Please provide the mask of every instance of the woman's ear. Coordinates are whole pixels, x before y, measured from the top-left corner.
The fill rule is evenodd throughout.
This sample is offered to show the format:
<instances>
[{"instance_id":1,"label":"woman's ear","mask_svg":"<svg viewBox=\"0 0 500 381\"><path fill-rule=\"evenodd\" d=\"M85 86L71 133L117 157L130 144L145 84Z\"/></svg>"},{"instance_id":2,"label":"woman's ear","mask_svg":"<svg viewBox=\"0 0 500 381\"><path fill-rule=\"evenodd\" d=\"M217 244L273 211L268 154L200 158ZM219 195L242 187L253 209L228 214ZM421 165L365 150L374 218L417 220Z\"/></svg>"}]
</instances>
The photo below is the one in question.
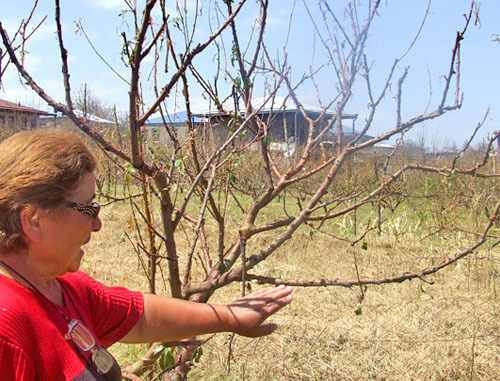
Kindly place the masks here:
<instances>
[{"instance_id":1,"label":"woman's ear","mask_svg":"<svg viewBox=\"0 0 500 381\"><path fill-rule=\"evenodd\" d=\"M33 205L27 205L21 210L20 215L20 220L22 229L25 236L31 241L39 241L42 237L42 233L40 223L40 219L42 210L38 207Z\"/></svg>"}]
</instances>

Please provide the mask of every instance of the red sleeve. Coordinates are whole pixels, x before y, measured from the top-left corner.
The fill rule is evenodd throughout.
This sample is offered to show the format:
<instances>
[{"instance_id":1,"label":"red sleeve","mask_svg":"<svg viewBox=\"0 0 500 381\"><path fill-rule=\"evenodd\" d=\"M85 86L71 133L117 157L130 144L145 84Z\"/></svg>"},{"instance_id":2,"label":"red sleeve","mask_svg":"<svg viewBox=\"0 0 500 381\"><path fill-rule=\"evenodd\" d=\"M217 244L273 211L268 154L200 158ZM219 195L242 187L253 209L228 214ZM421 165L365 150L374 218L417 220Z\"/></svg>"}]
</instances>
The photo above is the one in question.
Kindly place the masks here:
<instances>
[{"instance_id":1,"label":"red sleeve","mask_svg":"<svg viewBox=\"0 0 500 381\"><path fill-rule=\"evenodd\" d=\"M103 346L107 347L123 338L136 324L142 314L144 306L144 301L142 293L136 291L132 291L124 287L109 287L94 279L79 270L78 272L71 274L67 274L69 278L75 280L74 284L77 292L76 296L81 304L80 311L84 311L90 320L89 324Z\"/></svg>"},{"instance_id":2,"label":"red sleeve","mask_svg":"<svg viewBox=\"0 0 500 381\"><path fill-rule=\"evenodd\" d=\"M33 364L28 361L25 352L20 348L0 338L0 381L10 381L14 380L19 381L35 381Z\"/></svg>"}]
</instances>

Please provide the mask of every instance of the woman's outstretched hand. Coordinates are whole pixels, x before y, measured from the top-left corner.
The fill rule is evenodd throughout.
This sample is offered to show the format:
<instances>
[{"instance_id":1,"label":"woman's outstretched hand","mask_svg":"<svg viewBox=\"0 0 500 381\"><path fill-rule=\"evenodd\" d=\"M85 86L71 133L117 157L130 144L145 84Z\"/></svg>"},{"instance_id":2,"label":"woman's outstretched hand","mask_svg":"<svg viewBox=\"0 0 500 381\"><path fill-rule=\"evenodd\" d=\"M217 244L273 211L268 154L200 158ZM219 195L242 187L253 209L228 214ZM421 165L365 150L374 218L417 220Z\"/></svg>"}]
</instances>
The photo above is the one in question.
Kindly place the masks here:
<instances>
[{"instance_id":1,"label":"woman's outstretched hand","mask_svg":"<svg viewBox=\"0 0 500 381\"><path fill-rule=\"evenodd\" d=\"M290 287L279 286L260 289L230 304L216 304L196 303L169 297L148 294L144 294L144 311L138 322L121 341L128 343L136 343L179 340L203 334L223 332L232 332L249 337L257 337L267 335L275 331L278 325L271 323L264 323L267 318L291 302L292 298Z\"/></svg>"},{"instance_id":2,"label":"woman's outstretched hand","mask_svg":"<svg viewBox=\"0 0 500 381\"><path fill-rule=\"evenodd\" d=\"M268 335L277 329L278 325L273 323L263 323L267 318L281 309L292 301L292 291L291 287L280 286L276 287L269 287L258 290L228 305L227 306L229 311L228 320L233 332L246 337L258 337Z\"/></svg>"}]
</instances>

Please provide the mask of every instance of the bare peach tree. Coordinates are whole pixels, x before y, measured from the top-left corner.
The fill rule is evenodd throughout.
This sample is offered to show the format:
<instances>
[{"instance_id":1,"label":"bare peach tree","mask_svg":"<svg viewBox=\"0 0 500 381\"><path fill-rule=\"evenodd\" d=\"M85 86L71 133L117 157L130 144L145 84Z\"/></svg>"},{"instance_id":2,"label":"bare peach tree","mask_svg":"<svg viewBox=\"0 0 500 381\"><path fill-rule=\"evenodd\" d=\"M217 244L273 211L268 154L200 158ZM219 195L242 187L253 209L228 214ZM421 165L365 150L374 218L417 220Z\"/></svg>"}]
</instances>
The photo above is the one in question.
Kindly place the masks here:
<instances>
[{"instance_id":1,"label":"bare peach tree","mask_svg":"<svg viewBox=\"0 0 500 381\"><path fill-rule=\"evenodd\" d=\"M132 242L144 262L151 292L156 292L157 268L167 269L170 293L174 297L206 303L216 290L233 282L241 282L243 294L251 279L262 283L301 286L326 286L359 287L360 303L368 285L401 282L416 278L429 283L429 276L473 252L488 240L499 240L491 231L496 222L500 208L496 178L489 161L498 133L489 138L482 151L472 151L471 141L484 122L480 122L461 151L444 160L412 161L405 154L405 134L416 126L461 108L460 75L460 48L470 23L474 21L476 6L474 0L465 15L463 27L457 32L439 102L429 111L404 120L402 96L409 68L398 69L407 54L395 59L381 87L372 84L371 65L366 49L373 20L383 14L380 0L350 1L342 11L334 10L328 1L322 0L316 5L304 3L318 41L314 49L321 50L327 61L300 73L288 57L287 50L297 49L290 40L280 52L275 54L265 34L270 4L268 0L213 1L203 5L196 1L192 12L183 2L175 2L175 11L167 7L167 1L148 0L141 7L127 0L124 14L133 30L122 32L122 59L129 72L129 98L127 147L107 138L74 112L70 70L62 26L60 0L55 0L55 20L66 96L64 101L56 100L42 88L24 65L24 52L31 36L28 26L37 3L18 31L10 36L0 21L3 69L11 63L30 87L53 108L67 116L122 168L129 170L139 187L142 204L131 202L132 209L147 231L147 238ZM449 197L436 208L436 216L453 211L456 219L440 217L425 234L432 235L459 230L468 237L460 251L447 253L440 262L377 277L366 277L355 261L352 279L339 279L334 272L329 279L281 279L265 272L261 265L301 229L307 229L313 238L325 234L354 244L366 245L366 236L383 231L383 224L398 207L417 196L426 203L444 193ZM162 353L158 345L180 345L170 371L184 378L201 342L192 342L156 344L127 370L132 377L147 371ZM296 91L307 82L320 93L317 76L323 70L331 70L333 95L312 115L301 102ZM473 192L478 181L493 191L482 195L480 216L474 229L461 226L456 208L467 208L467 190ZM356 133L347 134L354 86L362 82L370 111ZM395 124L375 137L368 135L381 102L390 94L394 96ZM169 144L156 145L147 132L146 121L158 112L162 117ZM209 111L199 116L204 118L203 123L195 123L191 102L193 89L205 95ZM173 100L185 108L187 132L183 134L169 122ZM398 142L392 151L376 155L373 146L393 136ZM249 8L256 20L251 33L243 33L239 24L247 20L239 15ZM292 118L303 120L301 131L284 114L290 103L296 111ZM352 219L354 229L334 229L334 223L348 217ZM428 175L435 175L436 181L442 189L429 189ZM198 28L201 23L208 32L201 38ZM155 219L155 204L160 209L160 220ZM78 22L78 28L86 36L83 22ZM255 101L257 91L264 96Z\"/></svg>"}]
</instances>

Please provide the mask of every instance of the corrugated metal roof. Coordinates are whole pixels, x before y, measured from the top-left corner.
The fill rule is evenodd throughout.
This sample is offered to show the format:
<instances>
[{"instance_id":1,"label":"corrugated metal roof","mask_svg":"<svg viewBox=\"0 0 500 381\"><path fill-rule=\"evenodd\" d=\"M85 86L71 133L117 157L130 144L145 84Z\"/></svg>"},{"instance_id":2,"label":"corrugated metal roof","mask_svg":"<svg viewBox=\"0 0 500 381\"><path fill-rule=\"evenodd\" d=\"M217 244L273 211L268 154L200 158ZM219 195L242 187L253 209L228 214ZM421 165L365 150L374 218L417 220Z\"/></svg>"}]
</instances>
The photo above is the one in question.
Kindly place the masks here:
<instances>
[{"instance_id":1,"label":"corrugated metal roof","mask_svg":"<svg viewBox=\"0 0 500 381\"><path fill-rule=\"evenodd\" d=\"M77 109L73 110L76 116L78 116L80 118L84 118L88 121L107 124L111 124L115 123L113 121L98 117L98 116L92 114L86 113L80 110L75 110Z\"/></svg>"},{"instance_id":2,"label":"corrugated metal roof","mask_svg":"<svg viewBox=\"0 0 500 381\"><path fill-rule=\"evenodd\" d=\"M274 113L279 112L295 112L300 111L291 97L273 96L275 97L258 97L251 100L253 110L259 109L259 114L269 113L270 112ZM303 103L301 103L306 112L309 113L321 114L325 110L321 107ZM200 112L193 114L198 116L202 115L207 116L222 115L216 108ZM353 114L343 113L343 119L356 119L358 114ZM242 101L239 106L241 114L245 114L246 106ZM335 115L335 110L326 110L325 115L330 116Z\"/></svg>"},{"instance_id":3,"label":"corrugated metal roof","mask_svg":"<svg viewBox=\"0 0 500 381\"><path fill-rule=\"evenodd\" d=\"M73 110L74 114L79 118L85 118L87 121L105 124L114 124L114 122L113 121L101 118L92 114L86 113L86 115L83 111L75 109L76 110ZM67 117L60 112L58 112L55 114L56 118L60 118ZM47 114L50 115L54 115L52 114Z\"/></svg>"},{"instance_id":4,"label":"corrugated metal roof","mask_svg":"<svg viewBox=\"0 0 500 381\"><path fill-rule=\"evenodd\" d=\"M3 111L19 112L26 113L42 115L51 115L48 112L40 110L26 106L24 106L19 103L10 102L2 99L0 99L0 110Z\"/></svg>"},{"instance_id":5,"label":"corrugated metal roof","mask_svg":"<svg viewBox=\"0 0 500 381\"><path fill-rule=\"evenodd\" d=\"M297 106L291 97L286 98L280 96L276 96L269 99L266 97L259 97L252 99L252 107L255 109L260 109L260 112L279 111L298 111ZM324 110L320 107L302 103L303 108L308 111L320 113ZM327 109L326 114L328 115L333 114L336 112Z\"/></svg>"},{"instance_id":6,"label":"corrugated metal roof","mask_svg":"<svg viewBox=\"0 0 500 381\"><path fill-rule=\"evenodd\" d=\"M376 148L395 149L395 145L389 143L379 142L377 143L375 143L374 146Z\"/></svg>"},{"instance_id":7,"label":"corrugated metal roof","mask_svg":"<svg viewBox=\"0 0 500 381\"><path fill-rule=\"evenodd\" d=\"M165 121L172 124L177 123L185 123L187 120L187 113L186 111L183 111L179 112L165 115ZM146 124L163 124L163 120L161 116L159 117L151 118L146 121ZM202 123L206 121L206 119L201 117L192 115L192 122L195 123Z\"/></svg>"}]
</instances>

